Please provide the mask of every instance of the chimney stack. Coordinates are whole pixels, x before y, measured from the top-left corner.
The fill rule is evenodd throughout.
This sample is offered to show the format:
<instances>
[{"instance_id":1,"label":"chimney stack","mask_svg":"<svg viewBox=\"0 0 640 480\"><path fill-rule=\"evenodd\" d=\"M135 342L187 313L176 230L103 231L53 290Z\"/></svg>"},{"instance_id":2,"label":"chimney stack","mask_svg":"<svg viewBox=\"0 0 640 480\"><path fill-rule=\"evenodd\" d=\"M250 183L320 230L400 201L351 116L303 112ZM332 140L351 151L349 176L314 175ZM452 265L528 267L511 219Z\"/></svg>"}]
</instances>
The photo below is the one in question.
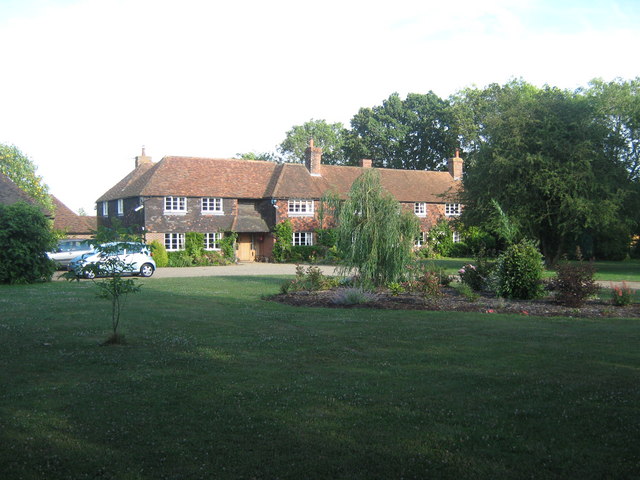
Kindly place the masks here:
<instances>
[{"instance_id":1,"label":"chimney stack","mask_svg":"<svg viewBox=\"0 0 640 480\"><path fill-rule=\"evenodd\" d=\"M305 151L305 165L309 171L313 176L321 176L321 166L322 148L318 147L314 147L313 139L310 139L309 144Z\"/></svg>"},{"instance_id":2,"label":"chimney stack","mask_svg":"<svg viewBox=\"0 0 640 480\"><path fill-rule=\"evenodd\" d=\"M146 164L150 164L153 162L152 161L151 157L145 155L145 148L143 145L141 155L135 157L135 167L137 168L141 165Z\"/></svg>"},{"instance_id":3,"label":"chimney stack","mask_svg":"<svg viewBox=\"0 0 640 480\"><path fill-rule=\"evenodd\" d=\"M454 180L461 180L463 175L463 161L461 157L460 159L459 153L459 149L456 149L456 153L454 158L450 158L447 160L448 168L450 174Z\"/></svg>"},{"instance_id":4,"label":"chimney stack","mask_svg":"<svg viewBox=\"0 0 640 480\"><path fill-rule=\"evenodd\" d=\"M365 168L372 168L372 160L370 159L361 159L360 162L360 167Z\"/></svg>"}]
</instances>

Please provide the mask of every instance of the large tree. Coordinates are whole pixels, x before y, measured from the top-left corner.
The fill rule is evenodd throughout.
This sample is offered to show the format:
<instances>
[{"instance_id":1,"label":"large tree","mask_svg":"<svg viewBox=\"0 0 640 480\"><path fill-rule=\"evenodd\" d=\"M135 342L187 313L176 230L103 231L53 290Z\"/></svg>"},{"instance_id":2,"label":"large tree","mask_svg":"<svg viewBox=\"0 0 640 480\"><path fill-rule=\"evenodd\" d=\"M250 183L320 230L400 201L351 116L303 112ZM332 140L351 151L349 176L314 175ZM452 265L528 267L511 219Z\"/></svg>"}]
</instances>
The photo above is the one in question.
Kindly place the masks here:
<instances>
[{"instance_id":1,"label":"large tree","mask_svg":"<svg viewBox=\"0 0 640 480\"><path fill-rule=\"evenodd\" d=\"M571 253L587 233L618 229L624 217L623 209L625 200L631 193L625 169L605 152L603 145L608 131L595 121L595 105L583 95L550 87L538 88L521 81L513 81L503 86L492 85L481 91L469 90L457 99L459 109L466 107L472 112L465 118L474 118L468 125L475 125L475 131L467 130L467 144L471 146L472 154L465 165L466 172L461 200L465 205L463 219L466 223L486 226L495 209L495 202L520 225L525 235L538 241L547 262L553 263L565 252ZM629 231L626 227L624 234L628 239Z\"/></svg>"},{"instance_id":2,"label":"large tree","mask_svg":"<svg viewBox=\"0 0 640 480\"><path fill-rule=\"evenodd\" d=\"M410 93L403 101L398 94L394 93L380 105L369 108L361 108L351 121L352 131L346 147L352 160L363 158L372 158L374 166L390 168L423 170L443 170L446 166L446 159L452 156L458 144L458 132L454 115L448 100L442 99L432 92L425 94Z\"/></svg>"},{"instance_id":3,"label":"large tree","mask_svg":"<svg viewBox=\"0 0 640 480\"><path fill-rule=\"evenodd\" d=\"M51 230L49 221L38 207L24 202L18 202L11 205L0 204L0 283L19 284L31 283L50 280L55 268L54 262L49 259L45 252L51 251L55 243L56 239Z\"/></svg>"},{"instance_id":4,"label":"large tree","mask_svg":"<svg viewBox=\"0 0 640 480\"><path fill-rule=\"evenodd\" d=\"M355 270L360 281L367 286L379 286L403 279L406 274L406 267L412 260L412 251L415 239L419 232L419 223L413 212L403 211L399 202L381 186L379 171L367 168L362 175L354 182L345 201L338 208L337 247L341 254L345 272Z\"/></svg>"},{"instance_id":5,"label":"large tree","mask_svg":"<svg viewBox=\"0 0 640 480\"><path fill-rule=\"evenodd\" d=\"M54 212L54 206L48 191L48 188L41 177L36 174L37 168L33 162L15 146L10 145L0 144L0 172L8 177L19 187L39 204L50 212Z\"/></svg>"},{"instance_id":6,"label":"large tree","mask_svg":"<svg viewBox=\"0 0 640 480\"><path fill-rule=\"evenodd\" d=\"M336 123L330 124L323 120L316 120L312 119L304 124L294 126L287 132L285 140L279 145L278 149L286 161L301 163L305 160L305 151L309 144L309 140L313 139L315 146L323 148L323 154L322 161L326 164L344 164L348 162L343 149L347 131L341 123Z\"/></svg>"}]
</instances>

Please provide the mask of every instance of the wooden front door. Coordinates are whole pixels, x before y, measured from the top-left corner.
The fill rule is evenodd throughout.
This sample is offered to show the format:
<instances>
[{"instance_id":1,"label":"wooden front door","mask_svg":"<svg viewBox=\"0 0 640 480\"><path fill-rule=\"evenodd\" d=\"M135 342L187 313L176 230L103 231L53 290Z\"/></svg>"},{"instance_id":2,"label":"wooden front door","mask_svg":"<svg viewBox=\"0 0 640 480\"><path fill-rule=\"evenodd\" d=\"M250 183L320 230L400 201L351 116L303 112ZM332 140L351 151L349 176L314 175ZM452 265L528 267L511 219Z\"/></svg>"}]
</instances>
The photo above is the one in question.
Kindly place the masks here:
<instances>
[{"instance_id":1,"label":"wooden front door","mask_svg":"<svg viewBox=\"0 0 640 480\"><path fill-rule=\"evenodd\" d=\"M255 261L256 252L254 242L253 234L247 233L239 233L237 240L237 257L239 261L243 261L248 262Z\"/></svg>"}]
</instances>

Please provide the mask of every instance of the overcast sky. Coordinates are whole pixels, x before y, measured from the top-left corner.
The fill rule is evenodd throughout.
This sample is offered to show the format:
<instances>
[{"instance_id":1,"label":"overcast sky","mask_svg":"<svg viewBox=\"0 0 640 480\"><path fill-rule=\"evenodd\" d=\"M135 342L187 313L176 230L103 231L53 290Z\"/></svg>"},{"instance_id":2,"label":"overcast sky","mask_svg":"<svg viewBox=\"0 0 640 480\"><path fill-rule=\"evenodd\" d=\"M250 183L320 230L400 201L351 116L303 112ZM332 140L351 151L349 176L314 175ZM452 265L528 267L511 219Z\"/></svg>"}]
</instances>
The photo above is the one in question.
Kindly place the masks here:
<instances>
[{"instance_id":1,"label":"overcast sky","mask_svg":"<svg viewBox=\"0 0 640 480\"><path fill-rule=\"evenodd\" d=\"M604 1L448 0L287 1L145 0L0 0L0 143L13 144L32 159L53 194L75 211L82 207L88 214L95 214L95 200L132 170L143 145L155 162L170 154L222 158L245 152L274 151L289 129L313 118L348 124L360 107L377 106L392 93L426 93L431 90L443 98L467 86L481 86L518 77L540 86L545 84L572 89L587 85L592 78L631 79L640 75L637 53L640 47L640 3L636 0Z\"/></svg>"}]
</instances>

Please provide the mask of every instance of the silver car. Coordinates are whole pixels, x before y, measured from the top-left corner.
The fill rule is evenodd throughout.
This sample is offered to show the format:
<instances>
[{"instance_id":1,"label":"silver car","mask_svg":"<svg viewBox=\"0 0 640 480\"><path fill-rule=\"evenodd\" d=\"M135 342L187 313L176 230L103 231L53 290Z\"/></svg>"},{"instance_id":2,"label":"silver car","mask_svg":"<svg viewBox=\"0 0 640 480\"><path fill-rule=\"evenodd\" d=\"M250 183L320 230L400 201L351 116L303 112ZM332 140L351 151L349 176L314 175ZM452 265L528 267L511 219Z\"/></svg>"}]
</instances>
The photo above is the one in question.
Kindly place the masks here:
<instances>
[{"instance_id":1,"label":"silver car","mask_svg":"<svg viewBox=\"0 0 640 480\"><path fill-rule=\"evenodd\" d=\"M65 239L59 241L57 248L51 252L47 252L48 257L57 263L58 268L63 267L67 267L71 260L81 255L88 253L91 253L95 250L89 240L85 239Z\"/></svg>"},{"instance_id":2,"label":"silver car","mask_svg":"<svg viewBox=\"0 0 640 480\"><path fill-rule=\"evenodd\" d=\"M115 273L137 275L144 277L150 277L156 269L156 264L151 255L149 248L144 243L130 242L112 242L104 244L95 247L95 251L78 256L69 263L68 270L75 272L77 277L93 278L97 276L110 276Z\"/></svg>"}]
</instances>

